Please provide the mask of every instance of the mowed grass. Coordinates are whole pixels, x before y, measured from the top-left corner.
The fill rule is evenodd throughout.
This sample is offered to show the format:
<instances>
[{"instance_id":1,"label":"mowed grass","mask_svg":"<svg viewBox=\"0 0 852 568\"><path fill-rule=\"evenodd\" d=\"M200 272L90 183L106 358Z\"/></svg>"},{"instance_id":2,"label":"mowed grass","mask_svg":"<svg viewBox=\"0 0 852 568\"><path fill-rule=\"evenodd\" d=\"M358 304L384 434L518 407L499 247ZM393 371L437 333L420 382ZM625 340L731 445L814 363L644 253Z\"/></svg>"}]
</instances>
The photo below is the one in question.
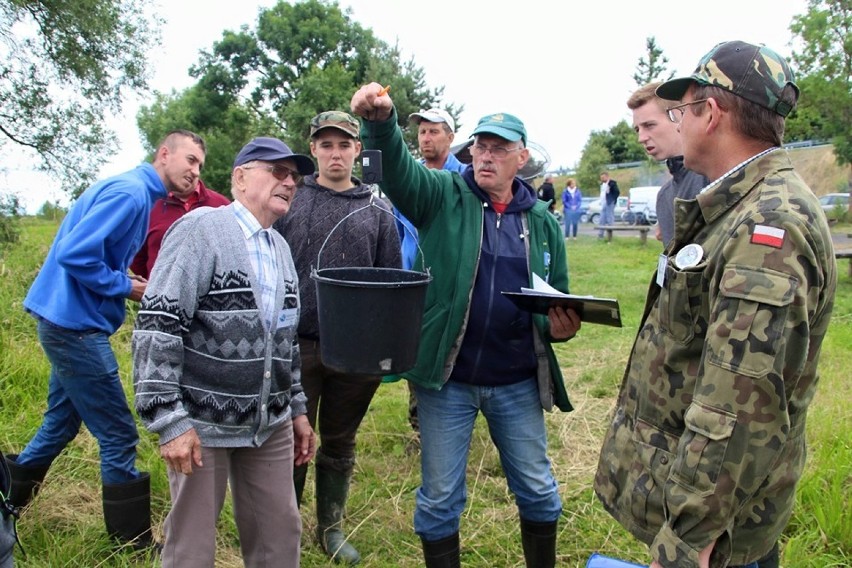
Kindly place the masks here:
<instances>
[{"instance_id":1,"label":"mowed grass","mask_svg":"<svg viewBox=\"0 0 852 568\"><path fill-rule=\"evenodd\" d=\"M618 298L623 312L624 328L586 325L575 339L557 347L575 412L547 414L550 452L565 508L559 527L558 565L581 568L593 551L646 563L648 551L610 518L596 500L591 487L599 448L641 314L645 296L661 246L655 241L641 247L637 238L623 235L607 245L590 236L567 243L572 292ZM821 384L810 410L808 433L811 450L794 515L782 540L784 567L852 566L852 418L848 371L852 366L852 283L844 260L839 269L839 283L833 322L821 356ZM407 419L408 391L401 382L382 385L360 430L358 463L348 508L347 529L362 555L364 567L422 566L420 542L412 530L414 492L419 484L419 456L405 451L412 437ZM98 451L96 441L84 430L52 466L41 492L17 525L27 556L16 552L17 567L98 566L151 566L151 560L114 547L105 535L101 510ZM26 219L21 242L0 259L0 447L11 454L20 450L42 421L49 368L35 336L35 322L21 309L21 301L46 253L57 226L51 223ZM516 509L483 420L478 421L468 464L468 505L461 520L462 564L467 567L521 567L523 563ZM139 467L152 473L154 523L158 537L169 507L168 484L155 437L140 428ZM242 567L230 504L221 517L217 567ZM316 524L312 505L303 507L303 567L330 566L314 539ZM132 397L130 354L133 307L126 323L113 338L128 398ZM309 505L313 502L312 475L304 499Z\"/></svg>"}]
</instances>

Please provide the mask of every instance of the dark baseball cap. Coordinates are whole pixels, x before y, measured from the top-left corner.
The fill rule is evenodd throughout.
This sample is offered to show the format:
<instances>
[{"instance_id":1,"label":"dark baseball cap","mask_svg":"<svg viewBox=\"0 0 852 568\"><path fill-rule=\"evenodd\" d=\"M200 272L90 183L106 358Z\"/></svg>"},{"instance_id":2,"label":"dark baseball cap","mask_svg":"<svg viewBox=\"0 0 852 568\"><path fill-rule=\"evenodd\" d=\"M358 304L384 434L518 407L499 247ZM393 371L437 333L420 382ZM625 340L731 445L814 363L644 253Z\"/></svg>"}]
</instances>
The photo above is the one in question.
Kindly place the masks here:
<instances>
[{"instance_id":1,"label":"dark baseball cap","mask_svg":"<svg viewBox=\"0 0 852 568\"><path fill-rule=\"evenodd\" d=\"M526 145L527 136L525 126L521 120L511 114L505 113L498 113L487 115L481 118L471 136L483 133L488 133L493 134L512 142L520 140Z\"/></svg>"},{"instance_id":2,"label":"dark baseball cap","mask_svg":"<svg viewBox=\"0 0 852 568\"><path fill-rule=\"evenodd\" d=\"M234 162L234 168L246 163L257 160L270 162L285 159L293 159L296 164L298 172L303 175L313 174L316 169L311 158L307 156L293 153L291 149L283 142L277 138L267 137L257 137L248 142L239 152Z\"/></svg>"},{"instance_id":3,"label":"dark baseball cap","mask_svg":"<svg viewBox=\"0 0 852 568\"><path fill-rule=\"evenodd\" d=\"M334 128L342 131L353 138L358 139L359 137L360 124L358 120L346 113L341 111L327 111L319 114L312 119L310 123L310 135L312 139L319 131L328 128Z\"/></svg>"},{"instance_id":4,"label":"dark baseball cap","mask_svg":"<svg viewBox=\"0 0 852 568\"><path fill-rule=\"evenodd\" d=\"M769 48L740 41L730 41L718 44L702 58L692 75L671 80L664 83L655 90L658 97L668 100L681 100L692 82L704 85L719 87L785 117L792 111L798 101L799 89L795 83L793 74L785 59Z\"/></svg>"}]
</instances>

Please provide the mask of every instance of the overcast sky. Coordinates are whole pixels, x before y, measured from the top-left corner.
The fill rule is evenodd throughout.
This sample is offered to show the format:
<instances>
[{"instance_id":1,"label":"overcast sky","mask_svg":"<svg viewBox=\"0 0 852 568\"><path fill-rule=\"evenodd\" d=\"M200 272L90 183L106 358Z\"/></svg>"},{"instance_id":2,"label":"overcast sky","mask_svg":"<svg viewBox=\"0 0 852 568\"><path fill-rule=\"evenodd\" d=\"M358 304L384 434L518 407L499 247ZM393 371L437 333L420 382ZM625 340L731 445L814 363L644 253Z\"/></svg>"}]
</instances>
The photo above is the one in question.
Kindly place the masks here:
<instances>
[{"instance_id":1,"label":"overcast sky","mask_svg":"<svg viewBox=\"0 0 852 568\"><path fill-rule=\"evenodd\" d=\"M701 56L718 42L735 39L765 44L787 57L791 52L789 25L794 15L806 13L807 0L721 0L700 4L682 0L656 0L646 3L608 0L577 3L536 0L509 3L490 0L435 0L419 3L391 0L340 0L340 7L352 7L352 18L390 44L398 43L406 60L411 57L424 71L430 87L443 85L445 101L466 106L458 125L457 142L467 138L481 115L501 111L515 114L525 122L530 140L544 147L551 156L551 168L575 166L591 131L608 129L623 119L631 120L625 101L637 86L632 78L639 58L645 56L645 39L653 35L669 60L668 68L679 76L691 74ZM151 87L164 93L193 84L186 71L202 49L207 49L228 29L237 30L241 24L255 25L258 10L275 5L275 0L158 0L165 22L160 46L149 58L155 70ZM127 101L122 116L111 123L120 135L119 153L100 172L105 176L131 169L145 158L134 117L143 99ZM21 195L31 213L46 200L60 197L54 185L42 181Z\"/></svg>"}]
</instances>

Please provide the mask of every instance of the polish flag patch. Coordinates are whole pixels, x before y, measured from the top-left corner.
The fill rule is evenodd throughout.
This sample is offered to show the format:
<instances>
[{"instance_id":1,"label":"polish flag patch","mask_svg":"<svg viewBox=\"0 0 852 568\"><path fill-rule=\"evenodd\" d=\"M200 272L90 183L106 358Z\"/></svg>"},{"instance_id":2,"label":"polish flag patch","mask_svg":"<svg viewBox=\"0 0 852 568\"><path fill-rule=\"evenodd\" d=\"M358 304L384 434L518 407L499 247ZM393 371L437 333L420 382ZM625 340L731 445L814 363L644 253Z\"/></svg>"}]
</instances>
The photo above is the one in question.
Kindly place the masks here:
<instances>
[{"instance_id":1,"label":"polish flag patch","mask_svg":"<svg viewBox=\"0 0 852 568\"><path fill-rule=\"evenodd\" d=\"M777 248L781 248L783 243L786 232L784 229L759 224L754 227L751 238L751 243L765 245Z\"/></svg>"}]
</instances>

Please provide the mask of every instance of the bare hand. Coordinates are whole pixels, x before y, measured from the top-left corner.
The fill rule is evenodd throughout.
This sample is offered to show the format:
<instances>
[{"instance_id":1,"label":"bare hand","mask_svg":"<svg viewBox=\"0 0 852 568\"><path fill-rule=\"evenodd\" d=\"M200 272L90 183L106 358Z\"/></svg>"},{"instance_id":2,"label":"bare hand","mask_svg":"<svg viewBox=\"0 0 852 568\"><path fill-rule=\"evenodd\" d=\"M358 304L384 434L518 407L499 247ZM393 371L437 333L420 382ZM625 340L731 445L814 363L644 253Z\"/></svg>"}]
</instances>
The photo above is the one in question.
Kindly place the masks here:
<instances>
[{"instance_id":1,"label":"bare hand","mask_svg":"<svg viewBox=\"0 0 852 568\"><path fill-rule=\"evenodd\" d=\"M315 433L311 427L306 415L302 415L293 419L293 429L295 442L294 455L294 465L299 466L309 463L316 453L316 437Z\"/></svg>"},{"instance_id":2,"label":"bare hand","mask_svg":"<svg viewBox=\"0 0 852 568\"><path fill-rule=\"evenodd\" d=\"M553 339L557 340L570 339L574 337L581 327L581 321L579 316L575 310L555 306L549 309L548 315L550 326L550 334Z\"/></svg>"},{"instance_id":3,"label":"bare hand","mask_svg":"<svg viewBox=\"0 0 852 568\"><path fill-rule=\"evenodd\" d=\"M203 467L201 456L201 442L194 428L192 428L183 434L160 446L160 454L170 469L176 472L191 475L193 471L193 464L198 467Z\"/></svg>"},{"instance_id":4,"label":"bare hand","mask_svg":"<svg viewBox=\"0 0 852 568\"><path fill-rule=\"evenodd\" d=\"M148 281L143 277L136 275L128 275L131 281L132 287L129 297L130 300L139 302L143 296L146 290Z\"/></svg>"},{"instance_id":5,"label":"bare hand","mask_svg":"<svg viewBox=\"0 0 852 568\"><path fill-rule=\"evenodd\" d=\"M389 94L378 95L383 91L383 85L374 82L360 88L353 96L350 104L352 112L361 117L371 121L383 121L388 119L391 115L393 107L393 102Z\"/></svg>"}]
</instances>

